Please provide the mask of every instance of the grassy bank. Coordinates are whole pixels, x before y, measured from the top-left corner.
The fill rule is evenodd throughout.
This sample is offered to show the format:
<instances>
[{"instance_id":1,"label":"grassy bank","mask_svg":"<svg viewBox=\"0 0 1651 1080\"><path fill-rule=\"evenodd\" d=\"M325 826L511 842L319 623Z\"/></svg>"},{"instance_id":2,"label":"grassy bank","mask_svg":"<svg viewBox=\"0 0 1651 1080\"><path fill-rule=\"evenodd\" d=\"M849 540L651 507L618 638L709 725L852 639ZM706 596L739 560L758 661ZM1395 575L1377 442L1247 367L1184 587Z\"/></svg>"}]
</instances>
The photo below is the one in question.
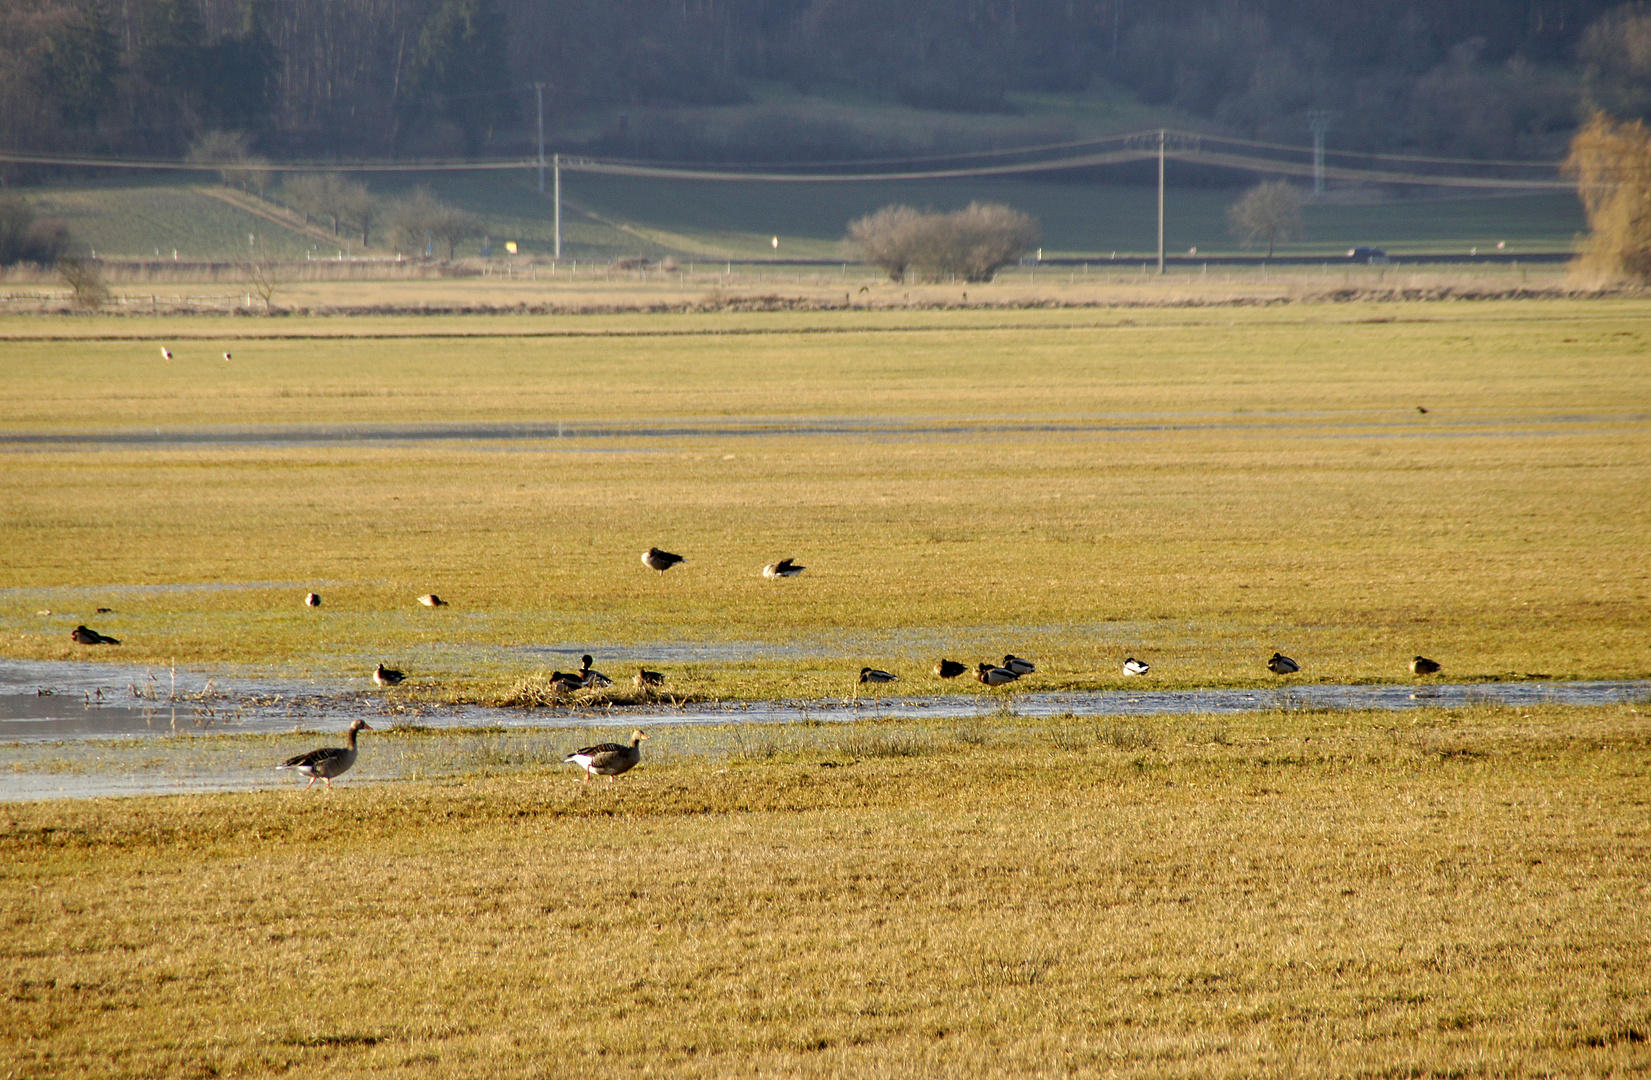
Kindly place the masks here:
<instances>
[{"instance_id":1,"label":"grassy bank","mask_svg":"<svg viewBox=\"0 0 1651 1080\"><path fill-rule=\"evenodd\" d=\"M901 670L913 690L940 653L971 661L1014 651L1040 659L1040 686L1121 686L1121 658L1141 655L1167 685L1243 685L1269 679L1259 662L1281 648L1320 681L1389 681L1415 653L1441 654L1448 678L1641 677L1651 670L1644 537L1651 533L1644 302L1296 306L1186 311L873 312L535 319L76 321L73 337L39 339L40 320L8 321L0 429L13 437L62 432L63 442L10 443L0 484L8 581L0 611L0 652L17 657L232 664L353 674L383 660L414 671L413 693L494 699L552 660L532 648L555 645L623 669L628 653L670 643L672 680L713 696L840 695L862 663ZM505 425L495 436L383 437L381 424L416 435L420 425ZM82 621L124 642L91 654L67 636ZM654 544L690 559L662 578L637 561ZM795 581L764 581L759 568L785 555L810 567ZM159 444L76 442L118 433L161 433ZM432 590L452 603L433 612L412 601ZM697 661L694 645L719 645L724 661ZM314 611L298 602L312 588L327 601ZM202 446L167 440L208 428Z\"/></svg>"},{"instance_id":2,"label":"grassy bank","mask_svg":"<svg viewBox=\"0 0 1651 1080\"><path fill-rule=\"evenodd\" d=\"M921 729L875 724L755 730L722 751L676 747L669 729L655 729L641 767L618 781L581 788L565 766L480 763L474 779L239 795L12 805L0 813L1 953L6 982L0 1073L22 1076L257 1076L323 1068L329 1075L484 1076L1624 1075L1645 1069L1651 1020L1645 795L1651 742L1642 704L1576 710L1424 710L1410 715L1284 713L1130 721L1011 718Z\"/></svg>"}]
</instances>

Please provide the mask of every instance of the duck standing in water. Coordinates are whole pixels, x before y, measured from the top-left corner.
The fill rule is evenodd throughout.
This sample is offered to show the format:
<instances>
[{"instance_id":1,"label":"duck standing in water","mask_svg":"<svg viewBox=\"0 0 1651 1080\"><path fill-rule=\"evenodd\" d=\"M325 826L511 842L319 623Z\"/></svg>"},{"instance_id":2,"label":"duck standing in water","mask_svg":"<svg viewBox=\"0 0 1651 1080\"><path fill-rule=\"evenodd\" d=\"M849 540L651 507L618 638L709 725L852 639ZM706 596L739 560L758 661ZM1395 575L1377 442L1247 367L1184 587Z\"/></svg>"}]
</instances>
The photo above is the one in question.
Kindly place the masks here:
<instances>
[{"instance_id":1,"label":"duck standing in water","mask_svg":"<svg viewBox=\"0 0 1651 1080\"><path fill-rule=\"evenodd\" d=\"M330 790L331 779L341 775L353 767L357 758L357 732L372 729L364 719L357 718L347 731L345 747L323 747L291 758L277 766L277 770L295 769L311 779L304 790L308 790L316 779L322 779Z\"/></svg>"},{"instance_id":2,"label":"duck standing in water","mask_svg":"<svg viewBox=\"0 0 1651 1080\"><path fill-rule=\"evenodd\" d=\"M640 760L640 742L648 737L640 730L635 730L631 744L602 743L576 750L563 759L565 763L575 763L586 771L581 783L587 782L591 775L604 775L612 778L633 768Z\"/></svg>"}]
</instances>

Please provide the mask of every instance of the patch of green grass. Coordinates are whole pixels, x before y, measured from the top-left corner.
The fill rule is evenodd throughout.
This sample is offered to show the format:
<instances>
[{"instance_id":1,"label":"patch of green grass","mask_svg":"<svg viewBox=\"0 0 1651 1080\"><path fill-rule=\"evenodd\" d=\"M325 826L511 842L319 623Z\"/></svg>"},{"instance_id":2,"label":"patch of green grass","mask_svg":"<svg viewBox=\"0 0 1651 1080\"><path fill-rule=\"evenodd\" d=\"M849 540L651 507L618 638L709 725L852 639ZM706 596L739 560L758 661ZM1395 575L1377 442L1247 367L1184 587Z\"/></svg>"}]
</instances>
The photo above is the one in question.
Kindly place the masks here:
<instances>
[{"instance_id":1,"label":"patch of green grass","mask_svg":"<svg viewBox=\"0 0 1651 1080\"><path fill-rule=\"evenodd\" d=\"M1336 1075L1630 1072L1643 1064L1651 1001L1641 896L1651 840L1642 806L1651 747L1640 710L1616 707L1155 719L1157 748L1055 747L1062 718L994 726L988 748L933 741L925 753L842 762L843 729L803 725L763 732L791 749L771 756L709 749L706 733L654 730L650 753L681 737L702 750L653 757L614 783L581 784L567 768L517 757L498 735L459 735L486 773L464 781L337 784L333 790L9 805L0 817L0 953L8 1010L0 1067L24 1075L275 1074L322 1067L335 1076L605 1076L1190 1074L1234 1077L1311 1070ZM1226 745L1197 737L1212 722L1231 731Z\"/></svg>"}]
</instances>

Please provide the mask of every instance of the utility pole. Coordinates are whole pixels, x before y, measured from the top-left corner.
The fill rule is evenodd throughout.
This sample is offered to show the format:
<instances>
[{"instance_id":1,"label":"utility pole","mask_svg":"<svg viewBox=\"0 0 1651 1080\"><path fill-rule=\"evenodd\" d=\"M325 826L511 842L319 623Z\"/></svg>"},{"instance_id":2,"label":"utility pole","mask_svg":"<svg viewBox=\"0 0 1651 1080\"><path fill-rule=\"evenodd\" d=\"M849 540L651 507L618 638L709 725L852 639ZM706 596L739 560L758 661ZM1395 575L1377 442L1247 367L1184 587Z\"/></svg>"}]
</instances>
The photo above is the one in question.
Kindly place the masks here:
<instances>
[{"instance_id":1,"label":"utility pole","mask_svg":"<svg viewBox=\"0 0 1651 1080\"><path fill-rule=\"evenodd\" d=\"M543 82L535 82L537 105L537 133L538 155L538 184L540 193L545 194L545 165L544 142L543 107Z\"/></svg>"},{"instance_id":2,"label":"utility pole","mask_svg":"<svg viewBox=\"0 0 1651 1080\"><path fill-rule=\"evenodd\" d=\"M1166 132L1160 128L1158 139L1157 241L1157 263L1159 276L1165 274L1165 158Z\"/></svg>"},{"instance_id":3,"label":"utility pole","mask_svg":"<svg viewBox=\"0 0 1651 1080\"><path fill-rule=\"evenodd\" d=\"M554 259L559 262L562 256L562 219L560 154L556 153L553 158L554 182Z\"/></svg>"},{"instance_id":4,"label":"utility pole","mask_svg":"<svg viewBox=\"0 0 1651 1080\"><path fill-rule=\"evenodd\" d=\"M1309 127L1313 137L1313 160L1314 178L1313 195L1316 200L1324 196L1324 142L1331 114L1324 110L1312 110L1307 113Z\"/></svg>"}]
</instances>

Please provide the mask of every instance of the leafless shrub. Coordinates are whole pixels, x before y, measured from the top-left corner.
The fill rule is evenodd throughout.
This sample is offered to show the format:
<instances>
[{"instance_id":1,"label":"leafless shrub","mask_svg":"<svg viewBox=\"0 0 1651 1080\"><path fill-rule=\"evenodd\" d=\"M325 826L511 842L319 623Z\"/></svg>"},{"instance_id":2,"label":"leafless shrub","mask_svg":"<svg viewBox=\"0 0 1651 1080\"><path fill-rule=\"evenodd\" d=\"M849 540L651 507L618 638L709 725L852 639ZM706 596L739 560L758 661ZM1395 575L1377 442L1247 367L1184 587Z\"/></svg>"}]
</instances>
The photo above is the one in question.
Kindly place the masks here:
<instances>
[{"instance_id":1,"label":"leafless shrub","mask_svg":"<svg viewBox=\"0 0 1651 1080\"><path fill-rule=\"evenodd\" d=\"M1575 265L1578 275L1598 281L1626 280L1638 283L1651 282L1651 133L1642 121L1619 122L1597 111L1573 138L1569 154L1562 166L1567 176L1575 178L1590 228Z\"/></svg>"},{"instance_id":2,"label":"leafless shrub","mask_svg":"<svg viewBox=\"0 0 1651 1080\"><path fill-rule=\"evenodd\" d=\"M908 273L921 280L936 281L960 278L969 282L989 281L1000 267L1013 263L1034 246L1038 238L1038 224L1029 215L1002 204L976 202L961 210L946 214L923 214L907 206L893 205L849 223L849 237L864 261L888 270L892 280L903 281Z\"/></svg>"}]
</instances>

